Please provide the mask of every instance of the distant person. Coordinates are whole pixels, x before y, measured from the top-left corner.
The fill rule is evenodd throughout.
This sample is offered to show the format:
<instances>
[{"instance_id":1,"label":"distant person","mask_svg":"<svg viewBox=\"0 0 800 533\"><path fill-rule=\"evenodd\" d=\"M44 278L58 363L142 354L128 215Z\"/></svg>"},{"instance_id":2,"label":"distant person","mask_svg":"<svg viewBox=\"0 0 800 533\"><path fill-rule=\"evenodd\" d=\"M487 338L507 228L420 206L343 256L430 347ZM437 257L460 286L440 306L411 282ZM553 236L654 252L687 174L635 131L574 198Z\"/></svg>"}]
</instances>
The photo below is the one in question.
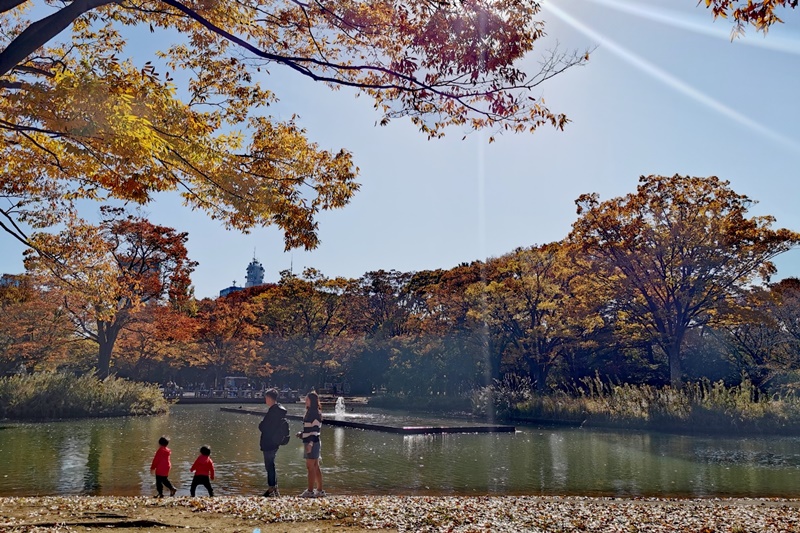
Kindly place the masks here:
<instances>
[{"instance_id":1,"label":"distant person","mask_svg":"<svg viewBox=\"0 0 800 533\"><path fill-rule=\"evenodd\" d=\"M195 496L197 486L201 485L205 487L210 497L214 495L210 481L214 479L215 475L214 464L210 457L211 451L210 446L204 445L200 447L200 454L190 468L190 472L194 472L194 476L191 484L190 491L191 497Z\"/></svg>"},{"instance_id":2,"label":"distant person","mask_svg":"<svg viewBox=\"0 0 800 533\"><path fill-rule=\"evenodd\" d=\"M323 486L323 480L320 466L321 448L321 441L320 437L322 422L321 402L317 393L312 391L305 398L306 409L303 420L303 431L296 434L302 439L304 447L304 456L306 460L308 487L299 497L322 497L326 496Z\"/></svg>"},{"instance_id":3,"label":"distant person","mask_svg":"<svg viewBox=\"0 0 800 533\"><path fill-rule=\"evenodd\" d=\"M168 448L169 440L166 436L162 436L158 441L159 447L155 454L150 468L151 474L155 474L157 494L157 498L163 498L163 487L166 486L170 491L170 496L174 496L177 491L171 483L168 478L171 467L171 459L170 461L171 450Z\"/></svg>"},{"instance_id":4,"label":"distant person","mask_svg":"<svg viewBox=\"0 0 800 533\"><path fill-rule=\"evenodd\" d=\"M268 407L267 412L258 427L261 432L260 447L263 453L265 467L268 479L268 490L263 494L267 497L279 497L275 464L275 459L279 446L288 443L289 437L288 423L286 419L287 410L278 403L278 391L274 388L270 388L265 393L265 402Z\"/></svg>"}]
</instances>

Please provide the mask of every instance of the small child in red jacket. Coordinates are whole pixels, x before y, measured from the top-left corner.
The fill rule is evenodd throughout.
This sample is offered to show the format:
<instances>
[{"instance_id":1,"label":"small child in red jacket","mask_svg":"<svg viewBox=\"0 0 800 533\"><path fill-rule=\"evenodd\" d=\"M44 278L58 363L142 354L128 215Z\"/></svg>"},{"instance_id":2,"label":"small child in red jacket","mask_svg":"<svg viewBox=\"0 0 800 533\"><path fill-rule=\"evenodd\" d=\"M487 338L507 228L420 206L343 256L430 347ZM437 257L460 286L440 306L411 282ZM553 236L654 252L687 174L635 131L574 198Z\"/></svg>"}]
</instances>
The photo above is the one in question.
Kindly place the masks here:
<instances>
[{"instance_id":1,"label":"small child in red jacket","mask_svg":"<svg viewBox=\"0 0 800 533\"><path fill-rule=\"evenodd\" d=\"M171 463L170 459L171 451L168 447L169 441L166 436L162 436L158 442L160 446L156 452L150 467L152 473L154 473L156 478L157 497L163 498L163 485L170 489L170 496L174 496L177 491L169 481L168 477L171 467Z\"/></svg>"},{"instance_id":2,"label":"small child in red jacket","mask_svg":"<svg viewBox=\"0 0 800 533\"><path fill-rule=\"evenodd\" d=\"M190 471L195 473L191 484L190 493L193 498L195 495L197 486L202 485L206 488L209 496L213 496L213 489L209 480L214 480L215 472L213 462L210 457L211 451L210 446L204 445L200 447L200 454L191 467Z\"/></svg>"}]
</instances>

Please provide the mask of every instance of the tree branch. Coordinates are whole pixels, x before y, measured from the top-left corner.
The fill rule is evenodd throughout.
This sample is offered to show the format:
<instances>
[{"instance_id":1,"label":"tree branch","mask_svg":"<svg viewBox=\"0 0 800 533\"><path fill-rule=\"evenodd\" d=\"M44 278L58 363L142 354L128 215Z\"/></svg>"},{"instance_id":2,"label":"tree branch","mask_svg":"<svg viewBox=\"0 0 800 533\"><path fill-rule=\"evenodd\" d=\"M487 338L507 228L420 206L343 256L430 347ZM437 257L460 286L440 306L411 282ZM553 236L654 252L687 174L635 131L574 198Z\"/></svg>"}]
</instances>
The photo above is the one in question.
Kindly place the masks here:
<instances>
[{"instance_id":1,"label":"tree branch","mask_svg":"<svg viewBox=\"0 0 800 533\"><path fill-rule=\"evenodd\" d=\"M41 75L51 78L56 77L53 73L46 70L42 68L28 65L17 65L11 70L16 71L30 73L34 74Z\"/></svg>"},{"instance_id":2,"label":"tree branch","mask_svg":"<svg viewBox=\"0 0 800 533\"><path fill-rule=\"evenodd\" d=\"M34 248L27 236L19 227L11 216L7 211L0 209L0 214L9 221L7 226L1 219L0 222L0 228L10 235L15 239L27 247Z\"/></svg>"},{"instance_id":3,"label":"tree branch","mask_svg":"<svg viewBox=\"0 0 800 533\"><path fill-rule=\"evenodd\" d=\"M29 0L0 0L0 13L4 13L11 10L20 5L28 1Z\"/></svg>"},{"instance_id":4,"label":"tree branch","mask_svg":"<svg viewBox=\"0 0 800 533\"><path fill-rule=\"evenodd\" d=\"M501 92L507 88L494 86L486 91L477 90L462 93L443 90L439 86L447 86L452 84L429 84L414 76L401 73L383 66L337 64L308 57L283 56L266 52L217 26L190 8L175 0L161 0L161 2L178 10L210 31L243 48L258 57L285 65L315 81L364 89L386 90L395 89L407 92L419 92L424 91L457 101L467 109L482 114L491 114L482 111L467 103L464 99ZM341 71L358 72L376 72L408 83L408 85L397 83L368 83L321 75L304 64ZM569 63L559 70L555 70L552 64L548 67L546 79L554 76L574 64L579 64L579 61ZM515 88L521 89L535 87L544 80L532 80Z\"/></svg>"},{"instance_id":5,"label":"tree branch","mask_svg":"<svg viewBox=\"0 0 800 533\"><path fill-rule=\"evenodd\" d=\"M34 245L31 240L20 227L8 211L0 209L0 213L7 221L7 223L0 220L0 228L25 246L33 250L43 257L55 262L59 262L57 258L48 252Z\"/></svg>"},{"instance_id":6,"label":"tree branch","mask_svg":"<svg viewBox=\"0 0 800 533\"><path fill-rule=\"evenodd\" d=\"M95 8L116 2L113 0L74 0L64 8L32 24L16 37L0 54L0 76L4 76L17 66L26 58L57 35L83 14ZM10 4L19 0L0 0L0 7L5 3Z\"/></svg>"}]
</instances>

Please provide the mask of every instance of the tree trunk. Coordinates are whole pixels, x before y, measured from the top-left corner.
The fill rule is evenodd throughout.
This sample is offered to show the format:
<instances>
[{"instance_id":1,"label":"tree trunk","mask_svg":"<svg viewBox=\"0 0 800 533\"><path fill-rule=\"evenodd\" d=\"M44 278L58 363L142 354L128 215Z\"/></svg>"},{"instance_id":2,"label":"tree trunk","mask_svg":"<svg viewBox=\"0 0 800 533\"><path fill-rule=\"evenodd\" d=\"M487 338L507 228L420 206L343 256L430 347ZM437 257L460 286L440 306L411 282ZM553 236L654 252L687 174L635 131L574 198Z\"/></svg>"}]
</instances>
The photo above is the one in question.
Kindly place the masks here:
<instances>
[{"instance_id":1,"label":"tree trunk","mask_svg":"<svg viewBox=\"0 0 800 533\"><path fill-rule=\"evenodd\" d=\"M668 348L668 357L670 376L670 385L676 389L681 388L683 384L682 377L682 373L680 357L681 351L681 339L677 339L672 341Z\"/></svg>"},{"instance_id":2,"label":"tree trunk","mask_svg":"<svg viewBox=\"0 0 800 533\"><path fill-rule=\"evenodd\" d=\"M536 391L541 394L545 393L547 391L546 386L546 382L549 372L549 366L547 363L543 363L532 357L527 357L530 377L535 383Z\"/></svg>"},{"instance_id":3,"label":"tree trunk","mask_svg":"<svg viewBox=\"0 0 800 533\"><path fill-rule=\"evenodd\" d=\"M113 347L111 344L105 341L100 338L99 349L96 373L100 379L104 379L108 377L110 373L110 367L111 355Z\"/></svg>"},{"instance_id":4,"label":"tree trunk","mask_svg":"<svg viewBox=\"0 0 800 533\"><path fill-rule=\"evenodd\" d=\"M98 356L96 374L100 379L106 379L110 374L110 363L115 342L117 338L120 328L117 324L113 324L103 321L98 321L98 332L97 336L98 346Z\"/></svg>"},{"instance_id":5,"label":"tree trunk","mask_svg":"<svg viewBox=\"0 0 800 533\"><path fill-rule=\"evenodd\" d=\"M549 365L539 364L537 367L536 388L538 393L543 394L547 392L547 379L549 372Z\"/></svg>"},{"instance_id":6,"label":"tree trunk","mask_svg":"<svg viewBox=\"0 0 800 533\"><path fill-rule=\"evenodd\" d=\"M496 348L492 342L489 342L486 351L487 366L488 374L485 385L491 385L495 380L499 380L501 376L502 355L502 351Z\"/></svg>"}]
</instances>

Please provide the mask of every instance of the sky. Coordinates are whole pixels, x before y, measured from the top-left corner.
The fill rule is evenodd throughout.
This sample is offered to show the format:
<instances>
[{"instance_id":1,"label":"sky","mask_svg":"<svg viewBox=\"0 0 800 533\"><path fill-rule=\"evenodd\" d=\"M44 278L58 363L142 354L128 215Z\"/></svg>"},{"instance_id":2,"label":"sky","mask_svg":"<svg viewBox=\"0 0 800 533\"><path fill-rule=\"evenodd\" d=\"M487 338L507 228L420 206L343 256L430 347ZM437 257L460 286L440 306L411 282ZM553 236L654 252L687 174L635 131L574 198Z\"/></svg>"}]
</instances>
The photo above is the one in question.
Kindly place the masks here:
<instances>
[{"instance_id":1,"label":"sky","mask_svg":"<svg viewBox=\"0 0 800 533\"><path fill-rule=\"evenodd\" d=\"M800 231L798 160L800 156L800 107L795 102L800 62L800 13L791 12L765 36L749 28L745 37L731 42L731 22L718 20L694 0L544 0L542 14L549 38L526 62L533 68L545 47L593 51L586 66L573 68L540 86L539 93L551 110L565 113L572 121L563 132L545 126L531 134L502 134L490 145L488 132L475 132L462 141L463 131L452 129L444 139L429 140L408 121L398 119L382 127L369 99L346 89L335 91L275 67L262 81L282 99L269 112L284 120L296 113L311 139L327 150L349 149L360 172L361 189L347 207L319 215L321 245L316 250L284 252L282 236L276 228L260 228L246 234L227 230L201 212L191 212L174 193L161 195L143 209L152 221L189 232L188 253L199 265L192 276L196 297L214 297L233 282L243 286L246 266L255 255L266 270L265 281L277 281L280 270L313 267L328 276L358 277L374 269L409 271L454 267L460 263L502 255L517 248L564 239L576 218L574 200L583 193L599 193L601 201L635 191L640 174L717 176L730 182L732 189L757 201L750 214L775 216L775 226ZM22 247L0 233L0 272L22 272ZM779 256L777 279L800 275L800 249Z\"/></svg>"}]
</instances>

